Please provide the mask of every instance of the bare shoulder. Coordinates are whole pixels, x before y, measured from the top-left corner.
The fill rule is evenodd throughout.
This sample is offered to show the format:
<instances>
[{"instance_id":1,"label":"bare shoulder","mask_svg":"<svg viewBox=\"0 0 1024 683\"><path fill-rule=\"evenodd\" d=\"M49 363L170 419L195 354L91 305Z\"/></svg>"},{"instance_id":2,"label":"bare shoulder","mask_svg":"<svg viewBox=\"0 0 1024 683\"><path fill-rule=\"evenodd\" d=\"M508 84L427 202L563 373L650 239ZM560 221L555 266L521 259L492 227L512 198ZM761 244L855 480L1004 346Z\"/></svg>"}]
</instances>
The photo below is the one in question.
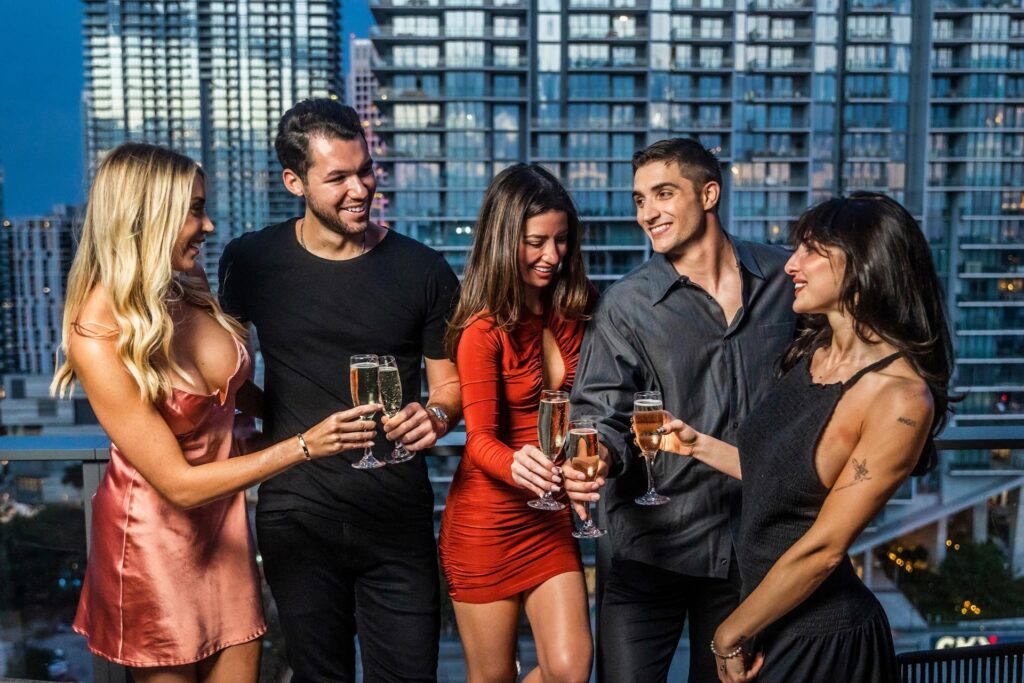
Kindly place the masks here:
<instances>
[{"instance_id":1,"label":"bare shoulder","mask_svg":"<svg viewBox=\"0 0 1024 683\"><path fill-rule=\"evenodd\" d=\"M116 345L119 327L103 285L97 285L87 295L72 324L67 342L69 358L77 370L85 363L93 362L103 358L116 357Z\"/></svg>"},{"instance_id":2,"label":"bare shoulder","mask_svg":"<svg viewBox=\"0 0 1024 683\"><path fill-rule=\"evenodd\" d=\"M895 426L902 426L916 433L926 432L931 428L934 409L934 399L926 381L917 374L909 363L903 359L899 359L883 371L876 373L873 382L875 386L867 413L866 425L888 430Z\"/></svg>"}]
</instances>

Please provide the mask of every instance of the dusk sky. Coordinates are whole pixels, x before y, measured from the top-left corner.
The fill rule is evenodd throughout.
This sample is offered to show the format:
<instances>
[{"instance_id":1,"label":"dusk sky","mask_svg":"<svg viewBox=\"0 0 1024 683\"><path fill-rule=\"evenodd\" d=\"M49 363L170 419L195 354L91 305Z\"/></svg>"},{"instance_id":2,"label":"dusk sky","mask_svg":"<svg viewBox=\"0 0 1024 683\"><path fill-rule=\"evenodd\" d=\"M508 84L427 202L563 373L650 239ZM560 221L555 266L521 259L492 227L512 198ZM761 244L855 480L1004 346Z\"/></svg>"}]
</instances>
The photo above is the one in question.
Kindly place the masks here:
<instances>
[{"instance_id":1,"label":"dusk sky","mask_svg":"<svg viewBox=\"0 0 1024 683\"><path fill-rule=\"evenodd\" d=\"M0 44L4 45L4 59L0 61L0 162L5 174L3 191L6 216L19 217L48 213L54 204L81 203L86 195L83 179L84 157L82 91L83 71L81 28L82 4L79 0L0 0ZM343 0L342 34L346 37L344 63L348 65L347 36L351 33L365 38L372 20L366 0Z\"/></svg>"}]
</instances>

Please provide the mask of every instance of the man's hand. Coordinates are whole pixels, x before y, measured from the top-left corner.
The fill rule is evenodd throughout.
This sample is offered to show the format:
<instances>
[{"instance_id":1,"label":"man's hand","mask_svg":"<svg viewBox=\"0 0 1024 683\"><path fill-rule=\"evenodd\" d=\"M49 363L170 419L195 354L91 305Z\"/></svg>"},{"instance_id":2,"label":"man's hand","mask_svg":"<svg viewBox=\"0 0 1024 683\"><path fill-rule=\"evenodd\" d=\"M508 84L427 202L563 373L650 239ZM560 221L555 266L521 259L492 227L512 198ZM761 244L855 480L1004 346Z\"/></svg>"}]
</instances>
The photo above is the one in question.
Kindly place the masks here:
<instances>
[{"instance_id":1,"label":"man's hand","mask_svg":"<svg viewBox=\"0 0 1024 683\"><path fill-rule=\"evenodd\" d=\"M518 486L529 490L539 497L548 492L554 493L558 491L562 480L558 474L558 469L551 460L536 447L531 445L525 445L513 454L513 461L510 468L513 481Z\"/></svg>"},{"instance_id":2,"label":"man's hand","mask_svg":"<svg viewBox=\"0 0 1024 683\"><path fill-rule=\"evenodd\" d=\"M599 447L600 461L594 481L587 481L587 476L582 472L575 470L568 460L562 467L562 474L565 484L566 492L572 503L573 508L581 519L587 519L587 502L595 502L601 498L597 491L606 484L606 476L608 471L607 458L607 449L602 443Z\"/></svg>"},{"instance_id":3,"label":"man's hand","mask_svg":"<svg viewBox=\"0 0 1024 683\"><path fill-rule=\"evenodd\" d=\"M393 417L382 416L382 421L386 438L391 441L401 441L408 450L413 452L428 449L434 446L441 434L443 427L436 425L425 408L418 403L410 403L403 408Z\"/></svg>"}]
</instances>

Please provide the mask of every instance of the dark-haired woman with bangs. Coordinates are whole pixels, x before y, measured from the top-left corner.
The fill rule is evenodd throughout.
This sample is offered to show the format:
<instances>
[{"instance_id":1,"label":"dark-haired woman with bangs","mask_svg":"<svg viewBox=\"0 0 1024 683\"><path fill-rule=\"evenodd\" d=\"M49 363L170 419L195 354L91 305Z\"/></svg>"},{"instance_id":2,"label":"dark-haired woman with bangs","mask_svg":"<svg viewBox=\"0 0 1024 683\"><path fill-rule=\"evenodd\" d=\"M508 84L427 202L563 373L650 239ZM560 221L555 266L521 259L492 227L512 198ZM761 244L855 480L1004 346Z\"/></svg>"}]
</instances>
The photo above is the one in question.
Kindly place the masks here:
<instances>
[{"instance_id":1,"label":"dark-haired woman with bangs","mask_svg":"<svg viewBox=\"0 0 1024 683\"><path fill-rule=\"evenodd\" d=\"M912 216L894 200L875 193L855 193L848 198L831 199L808 210L793 225L790 235L795 250L786 267L795 287L794 311L805 316L805 330L781 358L781 378L740 429L737 448L698 433L677 419L666 424L668 450L693 457L742 481L744 500L737 549L743 585L741 605L719 626L710 645L717 659L719 678L727 683L812 681L883 683L899 681L889 622L875 596L858 578L846 551L911 473L923 473L936 461L933 439L947 421L952 350L939 283L926 240Z\"/></svg>"},{"instance_id":2,"label":"dark-haired woman with bangs","mask_svg":"<svg viewBox=\"0 0 1024 683\"><path fill-rule=\"evenodd\" d=\"M587 593L569 511L538 510L527 505L530 500L560 487L556 468L537 447L538 406L542 390L570 390L574 378L585 321L596 296L584 272L580 222L571 198L556 178L540 166L516 164L498 174L487 189L474 232L474 243L446 340L447 353L458 363L467 435L466 451L450 488L440 534L439 549L463 645L469 683L510 683L518 679L515 655L520 609L524 607L536 641L539 667L522 679L528 683L589 681L592 655Z\"/></svg>"}]
</instances>

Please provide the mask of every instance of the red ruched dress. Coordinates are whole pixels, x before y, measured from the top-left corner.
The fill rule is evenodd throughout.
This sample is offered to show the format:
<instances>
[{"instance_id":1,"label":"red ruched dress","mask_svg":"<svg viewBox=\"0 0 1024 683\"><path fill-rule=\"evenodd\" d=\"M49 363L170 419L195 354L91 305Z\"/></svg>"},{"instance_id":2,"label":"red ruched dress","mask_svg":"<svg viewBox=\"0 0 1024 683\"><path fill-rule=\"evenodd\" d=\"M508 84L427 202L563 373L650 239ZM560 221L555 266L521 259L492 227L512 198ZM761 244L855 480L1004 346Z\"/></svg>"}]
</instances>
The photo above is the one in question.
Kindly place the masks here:
<instances>
[{"instance_id":1,"label":"red ruched dress","mask_svg":"<svg viewBox=\"0 0 1024 683\"><path fill-rule=\"evenodd\" d=\"M543 385L543 330L547 326L558 348L566 371L559 389L569 391L575 376L584 326L583 321L568 321L552 315L530 315L510 333L494 328L488 320L477 318L463 331L457 354L467 435L465 453L450 487L440 531L439 550L451 597L458 602L489 603L509 597L539 585L557 574L583 570L576 540L571 537L572 521L569 509L556 512L532 509L526 503L536 495L513 484L510 469L513 453L525 444L537 445L538 406Z\"/></svg>"},{"instance_id":2,"label":"red ruched dress","mask_svg":"<svg viewBox=\"0 0 1024 683\"><path fill-rule=\"evenodd\" d=\"M147 482L112 443L106 474L93 498L92 543L74 629L87 637L89 649L107 660L133 667L175 666L199 661L229 646L251 641L265 632L260 583L243 492L186 511L175 507ZM224 393L202 395L176 389L157 407L177 438L186 459L193 465L225 460L237 453L232 433L236 393L248 376L251 360L237 339L238 361Z\"/></svg>"}]
</instances>

